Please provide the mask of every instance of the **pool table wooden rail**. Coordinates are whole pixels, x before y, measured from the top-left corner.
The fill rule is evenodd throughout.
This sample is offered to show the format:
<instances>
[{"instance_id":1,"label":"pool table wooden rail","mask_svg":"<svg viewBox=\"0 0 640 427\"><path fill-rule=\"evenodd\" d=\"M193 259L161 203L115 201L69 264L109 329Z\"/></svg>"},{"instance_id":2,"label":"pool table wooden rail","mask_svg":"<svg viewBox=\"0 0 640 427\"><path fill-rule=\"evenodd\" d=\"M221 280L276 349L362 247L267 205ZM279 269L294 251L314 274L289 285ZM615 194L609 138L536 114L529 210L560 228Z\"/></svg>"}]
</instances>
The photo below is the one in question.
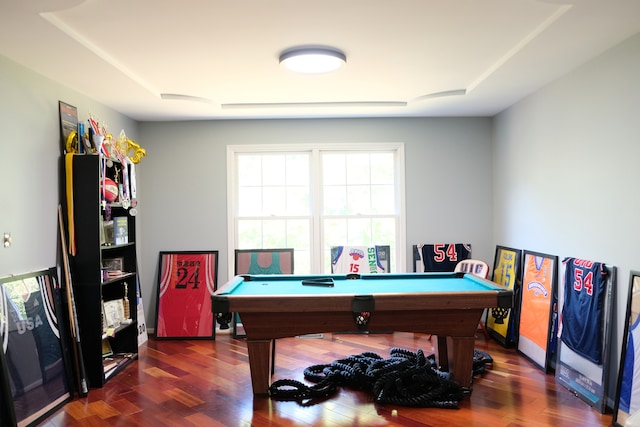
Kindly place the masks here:
<instances>
[{"instance_id":1,"label":"pool table wooden rail","mask_svg":"<svg viewBox=\"0 0 640 427\"><path fill-rule=\"evenodd\" d=\"M225 305L225 296L214 297L217 310L234 312L240 309L244 312L279 312L285 310L330 312L337 311L351 310L352 306L350 298L358 296L365 298L367 294L354 294L348 295L307 294L303 296L283 295L241 295L235 296ZM445 293L431 292L427 293L394 293L378 294L374 296L374 306L384 310L448 310L456 308L465 309L495 307L503 307L507 308L512 306L499 302L497 294L490 294L486 292L466 293L456 296L454 301L451 293ZM308 304L310 298L313 298L313 304Z\"/></svg>"}]
</instances>

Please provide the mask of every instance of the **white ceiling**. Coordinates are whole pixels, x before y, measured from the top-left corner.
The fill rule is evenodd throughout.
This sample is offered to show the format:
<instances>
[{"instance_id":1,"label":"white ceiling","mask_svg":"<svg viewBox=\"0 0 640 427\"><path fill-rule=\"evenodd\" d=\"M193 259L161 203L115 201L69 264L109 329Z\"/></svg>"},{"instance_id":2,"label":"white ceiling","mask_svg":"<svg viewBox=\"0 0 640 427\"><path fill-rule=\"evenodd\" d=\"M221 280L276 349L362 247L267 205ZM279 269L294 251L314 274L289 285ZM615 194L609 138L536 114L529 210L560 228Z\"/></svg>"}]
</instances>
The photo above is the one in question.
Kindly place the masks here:
<instances>
[{"instance_id":1,"label":"white ceiling","mask_svg":"<svg viewBox=\"0 0 640 427\"><path fill-rule=\"evenodd\" d=\"M140 121L238 118L440 116L492 116L538 88L640 31L640 0L628 0L376 0L188 0L181 2L162 0L0 0L0 54L84 94L132 118ZM327 45L344 51L348 63L335 73L316 75L297 75L279 66L278 57L283 50L300 45Z\"/></svg>"}]
</instances>

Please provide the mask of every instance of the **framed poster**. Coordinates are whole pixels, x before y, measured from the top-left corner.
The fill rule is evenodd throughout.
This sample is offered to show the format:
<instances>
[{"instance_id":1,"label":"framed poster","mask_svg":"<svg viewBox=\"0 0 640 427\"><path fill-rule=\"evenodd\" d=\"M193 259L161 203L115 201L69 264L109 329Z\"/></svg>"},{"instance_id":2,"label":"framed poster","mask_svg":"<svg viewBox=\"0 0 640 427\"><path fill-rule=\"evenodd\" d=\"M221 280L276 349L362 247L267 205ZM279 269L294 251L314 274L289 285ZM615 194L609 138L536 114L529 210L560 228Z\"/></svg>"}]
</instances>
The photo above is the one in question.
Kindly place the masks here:
<instances>
[{"instance_id":1,"label":"framed poster","mask_svg":"<svg viewBox=\"0 0 640 427\"><path fill-rule=\"evenodd\" d=\"M110 300L103 303L104 324L109 328L117 328L126 320L124 312L124 302L121 298L116 300Z\"/></svg>"},{"instance_id":2,"label":"framed poster","mask_svg":"<svg viewBox=\"0 0 640 427\"><path fill-rule=\"evenodd\" d=\"M0 381L0 427L11 426L16 426L17 424L13 407L12 396L9 381L4 381ZM9 372L8 372L5 358L4 351L0 351L0 378L9 378Z\"/></svg>"},{"instance_id":3,"label":"framed poster","mask_svg":"<svg viewBox=\"0 0 640 427\"><path fill-rule=\"evenodd\" d=\"M369 274L390 273L390 245L372 245L370 246L333 246L330 248L331 258L331 274Z\"/></svg>"},{"instance_id":4,"label":"framed poster","mask_svg":"<svg viewBox=\"0 0 640 427\"><path fill-rule=\"evenodd\" d=\"M546 372L549 370L551 358L555 350L557 318L557 287L558 257L541 253L523 250L523 267L522 286L520 296L517 350L524 355Z\"/></svg>"},{"instance_id":5,"label":"framed poster","mask_svg":"<svg viewBox=\"0 0 640 427\"><path fill-rule=\"evenodd\" d=\"M472 249L470 243L438 243L434 244L423 244L413 245L413 272L453 272L457 264L461 261L472 257Z\"/></svg>"},{"instance_id":6,"label":"framed poster","mask_svg":"<svg viewBox=\"0 0 640 427\"><path fill-rule=\"evenodd\" d=\"M496 246L492 281L513 290L515 296L514 309L493 308L488 310L488 318L485 323L487 330L492 337L505 346L512 346L515 342L516 338L515 333L515 321L517 317L515 310L520 282L520 268L521 250L502 246Z\"/></svg>"},{"instance_id":7,"label":"framed poster","mask_svg":"<svg viewBox=\"0 0 640 427\"><path fill-rule=\"evenodd\" d=\"M83 148L79 142L81 139L78 135L78 115L76 107L62 101L59 101L59 107L60 125L62 148L61 152L64 154L69 153L83 153Z\"/></svg>"},{"instance_id":8,"label":"framed poster","mask_svg":"<svg viewBox=\"0 0 640 427\"><path fill-rule=\"evenodd\" d=\"M0 279L0 341L1 345L0 370L0 393L5 407L0 411L16 424L9 425L26 426L35 425L63 405L72 398L69 386L69 365L65 358L66 352L60 293L56 268Z\"/></svg>"},{"instance_id":9,"label":"framed poster","mask_svg":"<svg viewBox=\"0 0 640 427\"><path fill-rule=\"evenodd\" d=\"M268 274L293 274L294 270L294 249L290 248L284 248L280 249L235 249L234 275L253 274L259 275ZM246 335L239 314L235 313L233 316L233 331L232 333L234 338L244 338Z\"/></svg>"},{"instance_id":10,"label":"framed poster","mask_svg":"<svg viewBox=\"0 0 640 427\"><path fill-rule=\"evenodd\" d=\"M640 362L640 271L631 270L630 275L628 297L626 311L626 320L617 387L616 398L613 416L613 425L620 427L624 426L631 417L637 421L640 417Z\"/></svg>"},{"instance_id":11,"label":"framed poster","mask_svg":"<svg viewBox=\"0 0 640 427\"><path fill-rule=\"evenodd\" d=\"M293 274L294 268L294 249L290 248L282 249L235 249L234 275L251 274Z\"/></svg>"},{"instance_id":12,"label":"framed poster","mask_svg":"<svg viewBox=\"0 0 640 427\"><path fill-rule=\"evenodd\" d=\"M558 292L558 306L560 311L555 375L557 382L572 392L583 401L602 413L607 409L607 392L610 352L609 353L613 323L613 306L617 270L615 266L589 260L567 257L562 262L564 269L563 280Z\"/></svg>"},{"instance_id":13,"label":"framed poster","mask_svg":"<svg viewBox=\"0 0 640 427\"><path fill-rule=\"evenodd\" d=\"M218 251L185 251L181 252L159 252L159 266L156 323L156 339L174 339L178 338L191 339L215 339L214 315L211 310L211 296L217 288Z\"/></svg>"},{"instance_id":14,"label":"framed poster","mask_svg":"<svg viewBox=\"0 0 640 427\"><path fill-rule=\"evenodd\" d=\"M136 275L136 299L137 315L138 337L138 345L139 347L145 343L148 339L148 335L146 327L146 322L145 315L142 298L140 286L139 275Z\"/></svg>"},{"instance_id":15,"label":"framed poster","mask_svg":"<svg viewBox=\"0 0 640 427\"><path fill-rule=\"evenodd\" d=\"M105 269L109 271L115 271L124 272L124 257L118 257L114 258L102 259L102 267Z\"/></svg>"}]
</instances>

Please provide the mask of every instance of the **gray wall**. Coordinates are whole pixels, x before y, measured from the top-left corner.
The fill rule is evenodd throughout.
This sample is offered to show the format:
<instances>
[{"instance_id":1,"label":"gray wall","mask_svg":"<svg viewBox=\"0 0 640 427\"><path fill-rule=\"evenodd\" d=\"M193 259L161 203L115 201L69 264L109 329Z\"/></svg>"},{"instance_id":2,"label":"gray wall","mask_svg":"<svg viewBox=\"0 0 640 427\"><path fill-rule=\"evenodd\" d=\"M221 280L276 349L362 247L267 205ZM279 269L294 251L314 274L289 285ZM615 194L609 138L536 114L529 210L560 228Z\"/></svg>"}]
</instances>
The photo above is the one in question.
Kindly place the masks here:
<instances>
[{"instance_id":1,"label":"gray wall","mask_svg":"<svg viewBox=\"0 0 640 427\"><path fill-rule=\"evenodd\" d=\"M25 273L55 266L59 243L58 237L57 207L59 202L60 150L61 145L58 100L77 106L79 118L86 119L90 113L107 123L109 129L116 137L122 128L132 140L137 138L137 123L120 114L101 105L82 95L54 83L0 56L0 233L10 232L13 238L13 245L9 248L0 247L0 276Z\"/></svg>"},{"instance_id":2,"label":"gray wall","mask_svg":"<svg viewBox=\"0 0 640 427\"><path fill-rule=\"evenodd\" d=\"M405 144L407 232L407 262L403 269L411 272L412 266L410 246L416 243L465 241L472 244L474 256L489 260L493 257L492 229L491 119L486 118L372 119L199 121L175 123L140 123L142 139L148 148L148 155L144 160L144 192L140 192L141 218L144 222L141 274L146 292L143 296L149 328L155 326L155 282L157 278L158 252L185 250L220 250L219 285L229 278L226 190L226 146L244 144L328 143L401 142Z\"/></svg>"},{"instance_id":3,"label":"gray wall","mask_svg":"<svg viewBox=\"0 0 640 427\"><path fill-rule=\"evenodd\" d=\"M615 335L610 354L614 363L609 380L610 396L615 394L615 378L622 340L630 269L640 269L638 245L640 238L640 199L638 195L640 147L640 34L636 36L563 78L556 81L496 117L494 123L493 159L494 187L494 243L557 255L561 258L570 256L608 263L617 267L618 280L615 290Z\"/></svg>"}]
</instances>

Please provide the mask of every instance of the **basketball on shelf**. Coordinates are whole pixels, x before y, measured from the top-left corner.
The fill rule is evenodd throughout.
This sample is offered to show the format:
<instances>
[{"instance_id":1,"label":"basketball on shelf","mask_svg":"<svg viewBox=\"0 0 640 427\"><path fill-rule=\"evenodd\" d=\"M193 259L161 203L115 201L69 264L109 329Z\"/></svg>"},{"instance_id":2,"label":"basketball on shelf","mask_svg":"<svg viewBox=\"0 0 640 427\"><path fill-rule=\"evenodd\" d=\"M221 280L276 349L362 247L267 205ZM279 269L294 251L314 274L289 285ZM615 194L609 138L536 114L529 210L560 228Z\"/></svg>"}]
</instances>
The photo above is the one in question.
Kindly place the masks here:
<instances>
[{"instance_id":1,"label":"basketball on shelf","mask_svg":"<svg viewBox=\"0 0 640 427\"><path fill-rule=\"evenodd\" d=\"M117 199L118 195L118 187L116 183L112 179L106 178L101 184L102 190L102 194L105 200L109 202L113 202Z\"/></svg>"}]
</instances>

